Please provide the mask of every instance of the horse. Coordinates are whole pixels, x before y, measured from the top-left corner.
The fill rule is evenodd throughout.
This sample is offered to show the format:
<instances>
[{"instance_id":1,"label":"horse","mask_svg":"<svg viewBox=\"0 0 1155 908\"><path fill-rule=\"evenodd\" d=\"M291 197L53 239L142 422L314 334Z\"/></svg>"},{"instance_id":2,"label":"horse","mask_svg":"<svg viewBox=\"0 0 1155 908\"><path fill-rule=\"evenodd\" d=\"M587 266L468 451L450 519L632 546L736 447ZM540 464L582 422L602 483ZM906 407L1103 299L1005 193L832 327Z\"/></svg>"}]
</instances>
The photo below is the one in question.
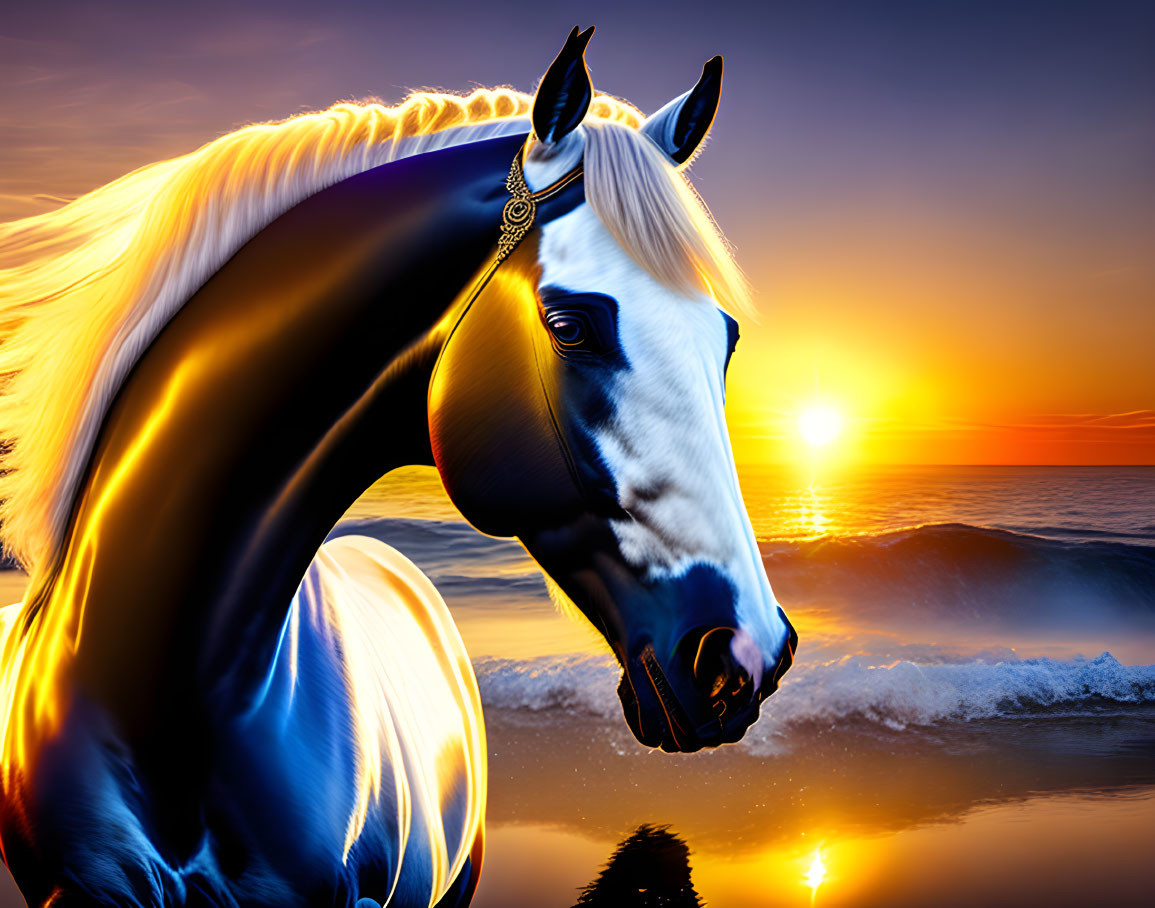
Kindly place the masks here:
<instances>
[{"instance_id":1,"label":"horse","mask_svg":"<svg viewBox=\"0 0 1155 908\"><path fill-rule=\"evenodd\" d=\"M724 379L748 291L727 245L683 173L711 128L720 95L722 58L708 61L696 86L650 116L593 89L584 57L592 31L572 31L533 95L483 88L467 96L419 92L395 107L357 103L235 131L184 157L145 167L56 211L0 227L0 438L0 534L31 579L23 601L0 612L0 852L31 906L465 906L472 898L483 856L487 753L477 684L459 633L433 584L397 550L366 537L325 538L345 510L374 481L399 465L435 465L455 506L481 533L518 538L542 569L557 600L598 628L623 668L619 690L626 722L641 744L681 753L740 740L791 661L797 637L771 592L742 501L724 420Z\"/></svg>"}]
</instances>

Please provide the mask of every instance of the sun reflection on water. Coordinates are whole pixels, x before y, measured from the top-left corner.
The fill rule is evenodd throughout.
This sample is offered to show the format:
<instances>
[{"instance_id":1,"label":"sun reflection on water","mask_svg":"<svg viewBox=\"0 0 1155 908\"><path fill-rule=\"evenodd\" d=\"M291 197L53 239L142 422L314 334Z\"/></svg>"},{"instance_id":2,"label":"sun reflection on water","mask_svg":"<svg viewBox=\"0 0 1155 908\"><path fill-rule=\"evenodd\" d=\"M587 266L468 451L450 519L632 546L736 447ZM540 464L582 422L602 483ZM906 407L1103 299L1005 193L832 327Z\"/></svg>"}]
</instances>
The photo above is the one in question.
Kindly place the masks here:
<instances>
[{"instance_id":1,"label":"sun reflection on water","mask_svg":"<svg viewBox=\"0 0 1155 908\"><path fill-rule=\"evenodd\" d=\"M811 484L806 487L798 489L786 497L781 533L788 538L810 538L832 534L838 530L837 522L830 516L833 503L831 495L819 485Z\"/></svg>"},{"instance_id":2,"label":"sun reflection on water","mask_svg":"<svg viewBox=\"0 0 1155 908\"><path fill-rule=\"evenodd\" d=\"M805 884L811 888L811 904L813 905L815 901L816 895L818 889L826 878L826 867L823 861L821 851L821 846L815 849L813 860L807 873L804 878Z\"/></svg>"}]
</instances>

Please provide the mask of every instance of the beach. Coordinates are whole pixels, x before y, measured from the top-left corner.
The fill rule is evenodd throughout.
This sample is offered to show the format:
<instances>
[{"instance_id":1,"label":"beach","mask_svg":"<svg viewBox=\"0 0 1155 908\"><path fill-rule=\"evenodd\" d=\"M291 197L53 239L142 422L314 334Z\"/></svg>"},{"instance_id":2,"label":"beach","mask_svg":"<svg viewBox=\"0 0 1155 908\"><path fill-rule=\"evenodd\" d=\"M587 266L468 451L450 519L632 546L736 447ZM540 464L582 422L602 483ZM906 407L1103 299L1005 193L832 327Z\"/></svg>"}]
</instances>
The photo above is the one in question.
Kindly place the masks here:
<instances>
[{"instance_id":1,"label":"beach","mask_svg":"<svg viewBox=\"0 0 1155 908\"><path fill-rule=\"evenodd\" d=\"M669 755L639 746L625 725L615 694L618 670L593 630L558 614L535 567L518 543L481 536L460 520L431 469L399 470L369 489L333 532L377 536L404 552L431 577L452 609L477 671L490 747L486 865L474 904L483 908L569 908L599 875L618 846L643 826L645 841L683 844L694 898L714 908L810 905L1141 905L1151 890L1150 840L1155 828L1155 468L989 468L892 468L833 475L782 467L741 470L744 493L773 588L800 634L797 662L742 743L691 755ZM654 904L670 866L657 862L648 883L644 847L616 904ZM21 575L8 571L2 589L19 599ZM694 904L684 887L674 904Z\"/></svg>"},{"instance_id":2,"label":"beach","mask_svg":"<svg viewBox=\"0 0 1155 908\"><path fill-rule=\"evenodd\" d=\"M614 691L618 671L592 632L557 614L519 545L481 537L459 523L426 470L387 479L358 503L343 528L391 538L432 576L454 609L479 675L491 751L486 867L476 906L571 906L616 850L642 823L666 827L687 845L693 887L702 904L724 908L783 905L1145 905L1152 885L1148 846L1155 823L1155 470L1143 468L881 468L834 476L790 468L741 470L744 493L773 588L800 633L798 661L742 744L686 756L645 750L625 727ZM817 851L827 874L815 889L805 882Z\"/></svg>"}]
</instances>

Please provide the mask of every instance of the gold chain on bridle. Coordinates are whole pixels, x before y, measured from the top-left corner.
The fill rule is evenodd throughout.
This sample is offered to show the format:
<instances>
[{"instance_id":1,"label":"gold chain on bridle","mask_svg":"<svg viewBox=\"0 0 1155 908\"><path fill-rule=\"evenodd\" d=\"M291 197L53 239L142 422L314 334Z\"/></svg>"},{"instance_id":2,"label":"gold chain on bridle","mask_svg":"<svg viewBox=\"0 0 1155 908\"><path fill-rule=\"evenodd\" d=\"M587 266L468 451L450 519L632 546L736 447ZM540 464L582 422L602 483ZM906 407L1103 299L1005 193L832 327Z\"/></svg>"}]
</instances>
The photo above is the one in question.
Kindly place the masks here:
<instances>
[{"instance_id":1,"label":"gold chain on bridle","mask_svg":"<svg viewBox=\"0 0 1155 908\"><path fill-rule=\"evenodd\" d=\"M522 163L524 145L515 156L506 180L506 186L511 196L503 208L496 263L504 260L532 228L536 216L538 203L557 194L582 175L582 168L580 164L549 187L533 193L525 181Z\"/></svg>"}]
</instances>

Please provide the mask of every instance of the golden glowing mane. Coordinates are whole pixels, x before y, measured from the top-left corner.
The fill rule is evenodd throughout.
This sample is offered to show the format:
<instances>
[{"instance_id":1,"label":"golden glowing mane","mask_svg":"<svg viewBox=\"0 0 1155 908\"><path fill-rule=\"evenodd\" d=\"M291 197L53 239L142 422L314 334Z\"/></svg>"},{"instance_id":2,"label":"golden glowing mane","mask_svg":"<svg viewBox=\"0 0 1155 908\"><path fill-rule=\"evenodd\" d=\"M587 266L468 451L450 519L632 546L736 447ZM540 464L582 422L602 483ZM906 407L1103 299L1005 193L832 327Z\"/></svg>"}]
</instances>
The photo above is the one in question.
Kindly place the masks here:
<instances>
[{"instance_id":1,"label":"golden glowing mane","mask_svg":"<svg viewBox=\"0 0 1155 908\"><path fill-rule=\"evenodd\" d=\"M2 546L37 579L59 547L77 487L108 406L134 363L184 302L251 237L301 200L346 178L391 161L442 148L529 130L532 96L511 90L479 88L467 96L417 92L398 105L340 103L324 111L242 128L181 157L144 167L55 211L0 225L0 534ZM660 280L676 289L699 288L741 309L745 285L710 217L684 178L638 130L645 118L630 103L598 94L588 114L587 198L627 251Z\"/></svg>"}]
</instances>

